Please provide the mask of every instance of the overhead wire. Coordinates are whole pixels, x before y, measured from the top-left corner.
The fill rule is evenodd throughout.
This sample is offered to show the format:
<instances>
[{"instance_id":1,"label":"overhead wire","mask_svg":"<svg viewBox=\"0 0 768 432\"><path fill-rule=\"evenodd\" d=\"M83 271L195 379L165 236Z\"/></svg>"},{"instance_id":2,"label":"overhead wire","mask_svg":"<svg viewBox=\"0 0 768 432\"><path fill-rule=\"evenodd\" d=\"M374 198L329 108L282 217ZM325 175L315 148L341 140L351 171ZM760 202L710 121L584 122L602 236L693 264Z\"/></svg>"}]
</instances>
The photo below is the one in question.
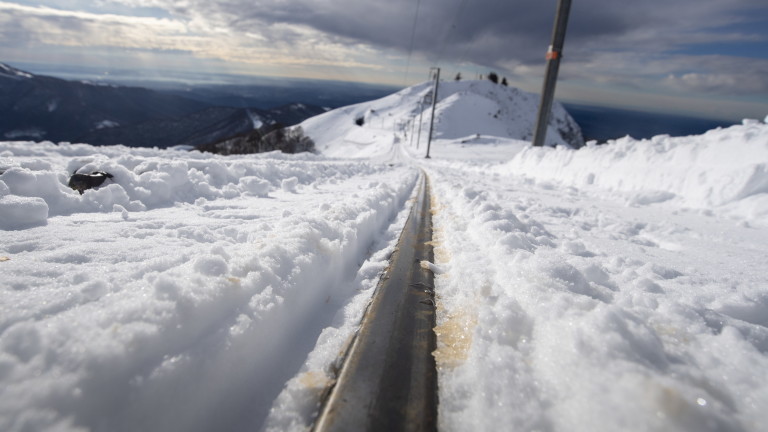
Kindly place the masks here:
<instances>
[{"instance_id":1,"label":"overhead wire","mask_svg":"<svg viewBox=\"0 0 768 432\"><path fill-rule=\"evenodd\" d=\"M448 43L451 38L451 36L455 34L453 31L456 27L459 17L464 7L466 0L460 0L459 4L454 13L451 23L446 32L446 36L442 38L442 42L440 48L437 52L437 56L436 63L439 65L442 61L444 50Z\"/></svg>"},{"instance_id":2,"label":"overhead wire","mask_svg":"<svg viewBox=\"0 0 768 432\"><path fill-rule=\"evenodd\" d=\"M413 50L415 38L416 30L417 29L419 13L421 0L417 0L417 2L415 14L411 33L405 73L404 78L404 85L407 86L411 58Z\"/></svg>"},{"instance_id":3,"label":"overhead wire","mask_svg":"<svg viewBox=\"0 0 768 432\"><path fill-rule=\"evenodd\" d=\"M437 52L436 64L439 64L442 60L443 53L450 37L451 37L458 21L460 14L464 7L466 0L459 0L458 6L455 11L450 25L444 33L445 37L441 38L442 40L439 50ZM421 0L418 0L413 24L404 80L404 85L407 85L407 81L415 39L416 30L418 27L418 20ZM415 117L413 126L418 125L418 132L415 134L411 133L411 146L414 134L416 138L416 147L418 150L421 133L422 122L421 117L424 111L421 101L418 110L419 114L419 119L417 123ZM430 79L432 79L432 69L430 69Z\"/></svg>"}]
</instances>

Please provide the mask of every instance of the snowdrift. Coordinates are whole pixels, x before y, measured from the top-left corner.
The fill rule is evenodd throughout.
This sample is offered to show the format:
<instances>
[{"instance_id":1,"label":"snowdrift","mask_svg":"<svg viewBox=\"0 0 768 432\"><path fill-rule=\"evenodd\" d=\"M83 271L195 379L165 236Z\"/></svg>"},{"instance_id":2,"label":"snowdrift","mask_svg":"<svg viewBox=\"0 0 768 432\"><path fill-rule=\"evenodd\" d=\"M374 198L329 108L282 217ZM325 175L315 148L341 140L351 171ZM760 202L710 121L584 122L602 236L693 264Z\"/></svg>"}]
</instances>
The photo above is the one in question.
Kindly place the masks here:
<instances>
[{"instance_id":1,"label":"snowdrift","mask_svg":"<svg viewBox=\"0 0 768 432\"><path fill-rule=\"evenodd\" d=\"M522 175L540 181L556 182L562 186L580 188L598 188L627 193L629 205L643 205L677 199L682 206L700 209L728 206L730 212L755 220L768 217L768 125L754 120L745 120L742 124L723 129L716 129L699 136L675 137L663 135L647 140L638 140L627 137L600 145L592 143L577 151L558 149L525 147L511 161L495 168L494 172L512 175Z\"/></svg>"},{"instance_id":2,"label":"snowdrift","mask_svg":"<svg viewBox=\"0 0 768 432\"><path fill-rule=\"evenodd\" d=\"M308 153L290 157L279 152L245 156L236 160L214 155L180 150L132 149L122 146L94 147L85 144L12 142L0 143L0 229L16 229L44 225L48 217L93 212L111 212L117 208L132 212L172 206L181 203L192 203L199 199L209 200L256 196L267 196L270 191L279 190L286 179L293 179L300 184L310 184L323 175L322 167L312 163L318 157ZM114 176L100 187L82 195L66 186L72 172L88 173L97 170L107 171Z\"/></svg>"}]
</instances>

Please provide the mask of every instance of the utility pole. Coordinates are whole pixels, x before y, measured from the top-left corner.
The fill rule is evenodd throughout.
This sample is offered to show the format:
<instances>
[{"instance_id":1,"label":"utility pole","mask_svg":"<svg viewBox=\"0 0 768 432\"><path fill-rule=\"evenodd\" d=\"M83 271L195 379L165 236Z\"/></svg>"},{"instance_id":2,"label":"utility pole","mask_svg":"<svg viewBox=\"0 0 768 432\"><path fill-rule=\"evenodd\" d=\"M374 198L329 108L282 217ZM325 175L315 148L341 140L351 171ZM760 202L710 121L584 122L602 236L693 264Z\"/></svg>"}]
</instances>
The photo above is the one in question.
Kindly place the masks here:
<instances>
[{"instance_id":1,"label":"utility pole","mask_svg":"<svg viewBox=\"0 0 768 432\"><path fill-rule=\"evenodd\" d=\"M425 158L430 158L430 152L434 121L435 108L437 100L438 85L439 81L440 73L440 68L432 68L436 70L433 92L432 109L431 116L429 133L428 137L427 152Z\"/></svg>"},{"instance_id":2,"label":"utility pole","mask_svg":"<svg viewBox=\"0 0 768 432\"><path fill-rule=\"evenodd\" d=\"M569 13L570 12L571 0L559 0L557 12L552 37L552 42L546 55L547 63L536 127L532 144L534 146L540 146L544 145L548 123L550 118L555 89L564 42Z\"/></svg>"},{"instance_id":3,"label":"utility pole","mask_svg":"<svg viewBox=\"0 0 768 432\"><path fill-rule=\"evenodd\" d=\"M416 137L416 148L418 151L419 147L421 134L422 123L423 109L423 99L420 103L420 110L418 124L418 131Z\"/></svg>"}]
</instances>

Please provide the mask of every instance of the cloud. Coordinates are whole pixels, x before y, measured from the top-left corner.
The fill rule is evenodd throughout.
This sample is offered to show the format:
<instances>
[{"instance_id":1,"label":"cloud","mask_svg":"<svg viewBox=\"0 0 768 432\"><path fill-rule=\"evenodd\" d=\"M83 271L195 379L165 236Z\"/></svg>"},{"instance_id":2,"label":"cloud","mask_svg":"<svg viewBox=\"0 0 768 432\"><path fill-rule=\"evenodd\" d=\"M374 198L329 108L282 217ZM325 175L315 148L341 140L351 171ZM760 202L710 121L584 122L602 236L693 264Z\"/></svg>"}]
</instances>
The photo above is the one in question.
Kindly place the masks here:
<instances>
[{"instance_id":1,"label":"cloud","mask_svg":"<svg viewBox=\"0 0 768 432\"><path fill-rule=\"evenodd\" d=\"M740 97L745 95L768 94L768 59L743 58L718 55L688 55L661 53L657 54L640 54L625 52L603 52L586 59L570 59L562 64L561 75L564 79L601 83L609 86L660 92L671 92L683 95L687 93L704 93L723 96L728 95Z\"/></svg>"},{"instance_id":2,"label":"cloud","mask_svg":"<svg viewBox=\"0 0 768 432\"><path fill-rule=\"evenodd\" d=\"M0 27L4 28L2 35L5 41L12 40L25 40L45 44L67 46L100 45L106 46L169 49L181 49L181 39L188 37L186 25L180 21L147 17L139 17L60 10L47 7L33 7L0 2Z\"/></svg>"},{"instance_id":3,"label":"cloud","mask_svg":"<svg viewBox=\"0 0 768 432\"><path fill-rule=\"evenodd\" d=\"M753 70L731 71L726 73L695 72L680 74L671 74L664 80L667 86L680 90L680 89L696 93L708 93L718 95L736 94L741 95L768 95L768 67L761 70Z\"/></svg>"},{"instance_id":4,"label":"cloud","mask_svg":"<svg viewBox=\"0 0 768 432\"><path fill-rule=\"evenodd\" d=\"M171 41L163 40L179 34L164 27L169 25L185 27L187 31L209 36L225 34L245 48L254 42L243 35L258 35L261 50L273 45L318 53L318 48L335 47L390 49L403 53L411 49L432 61L467 62L493 67L510 62L526 64L540 63L549 41L555 9L555 1L525 0L508 1L486 0L421 0L414 41L411 37L417 3L410 0L339 0L329 1L307 0L185 0L100 0L97 4L148 9L166 10L175 20L123 17L116 15L57 11L50 8L17 7L16 11L29 15L70 18L68 25L103 23L103 32L115 34L108 42L126 37L162 47L167 44L180 45L188 40ZM692 44L724 39L753 38L755 35L717 32L712 30L747 19L743 12L756 8L768 10L761 0L675 0L646 0L642 2L607 2L603 0L580 0L572 5L566 50L574 56L585 58L606 50L659 53ZM125 32L122 26L134 24L147 36L143 38ZM161 40L152 40L151 33L156 33ZM10 3L0 3L6 11ZM196 44L190 42L190 49L195 49Z\"/></svg>"},{"instance_id":5,"label":"cloud","mask_svg":"<svg viewBox=\"0 0 768 432\"><path fill-rule=\"evenodd\" d=\"M378 64L357 59L363 55L375 58L368 50L348 47L309 27L293 25L288 23L268 23L246 32L236 31L230 27L217 25L215 21L197 11L188 17L163 18L130 16L113 14L61 10L43 6L37 7L0 2L0 43L9 46L25 45L29 46L44 45L67 47L127 49L185 52L197 57L252 64L266 64L288 68L306 65L364 68L377 69Z\"/></svg>"},{"instance_id":6,"label":"cloud","mask_svg":"<svg viewBox=\"0 0 768 432\"><path fill-rule=\"evenodd\" d=\"M412 34L417 3L410 0L339 0L329 1L307 0L232 0L222 1L200 0L111 0L136 7L156 7L171 11L174 15L209 31L215 29L231 35L256 34L261 51L268 46L280 51L298 53L296 57L310 61L326 55L327 62L337 61L372 66L378 49L405 56L411 48L413 55L432 63L455 64L469 63L488 68L498 68L514 75L539 74L553 24L555 2L535 0L498 1L494 0L421 0L415 30ZM765 40L767 34L738 30L738 24L752 19L756 12L765 15L768 9L763 0L675 0L647 0L640 2L607 2L603 0L580 0L573 3L565 49L566 71L583 79L632 86L650 85L721 92L745 92L750 88L763 89L762 81L755 76L763 69L747 74L741 69L730 68L724 61L673 54L690 46L710 43ZM679 63L681 58L704 69L696 70ZM256 48L241 40L240 47ZM756 68L736 60L748 70Z\"/></svg>"},{"instance_id":7,"label":"cloud","mask_svg":"<svg viewBox=\"0 0 768 432\"><path fill-rule=\"evenodd\" d=\"M474 65L479 69L494 69L522 80L540 75L553 24L556 2L536 0L390 0L386 2L369 0L101 0L79 4L89 12L65 11L43 6L22 6L0 0L0 43L106 47L187 52L197 58L252 65L258 72L282 70L284 74L307 75L310 66L331 75L372 73L367 79L388 79L390 83L403 74L409 52L421 68L427 64ZM689 47L717 42L766 41L768 30L740 25L768 13L765 0L646 0L639 2L621 2L598 0L573 1L561 77L602 85L678 91L700 91L714 94L766 92L764 59L745 59L733 56L685 55ZM420 4L413 41L412 36L417 4ZM147 11L162 11L162 15L148 16ZM132 9L138 16L126 16Z\"/></svg>"},{"instance_id":8,"label":"cloud","mask_svg":"<svg viewBox=\"0 0 768 432\"><path fill-rule=\"evenodd\" d=\"M361 44L404 51L412 46L417 52L447 61L467 61L489 65L512 60L527 62L540 59L548 44L555 11L555 2L535 0L500 1L492 0L421 0L415 42L410 39L417 3L410 0L390 0L386 2L367 0L339 0L329 1L307 0L229 0L225 1L189 0L181 3L174 0L112 0L134 6L159 7L190 20L205 22L211 27L236 32L268 30L272 25L282 24L313 29L326 38L344 43ZM675 0L646 0L642 2L607 2L603 0L580 0L573 3L566 47L584 55L605 49L659 52L688 44L736 37L713 30L749 19L745 12L755 9L765 12L768 8L761 0Z\"/></svg>"}]
</instances>

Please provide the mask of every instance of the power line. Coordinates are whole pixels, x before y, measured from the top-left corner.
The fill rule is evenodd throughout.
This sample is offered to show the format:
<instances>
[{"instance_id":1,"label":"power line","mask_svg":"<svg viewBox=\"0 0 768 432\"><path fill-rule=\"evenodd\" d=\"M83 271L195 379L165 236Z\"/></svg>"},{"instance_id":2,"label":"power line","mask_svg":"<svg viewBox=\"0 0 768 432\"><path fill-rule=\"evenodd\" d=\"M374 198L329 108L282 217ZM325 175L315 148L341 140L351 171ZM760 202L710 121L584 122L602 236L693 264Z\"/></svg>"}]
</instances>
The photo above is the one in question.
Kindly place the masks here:
<instances>
[{"instance_id":1,"label":"power line","mask_svg":"<svg viewBox=\"0 0 768 432\"><path fill-rule=\"evenodd\" d=\"M419 14L421 0L417 0L416 9L411 33L408 54L404 79L404 85L407 85L409 71L412 52L414 47L415 35L417 27Z\"/></svg>"},{"instance_id":2,"label":"power line","mask_svg":"<svg viewBox=\"0 0 768 432\"><path fill-rule=\"evenodd\" d=\"M453 31L456 27L457 22L462 10L463 10L466 0L460 0L459 4L454 14L453 20L448 28L446 36L442 38L442 42L439 50L438 51L436 62L435 64L439 65L442 60L444 50L450 38L454 33Z\"/></svg>"}]
</instances>

